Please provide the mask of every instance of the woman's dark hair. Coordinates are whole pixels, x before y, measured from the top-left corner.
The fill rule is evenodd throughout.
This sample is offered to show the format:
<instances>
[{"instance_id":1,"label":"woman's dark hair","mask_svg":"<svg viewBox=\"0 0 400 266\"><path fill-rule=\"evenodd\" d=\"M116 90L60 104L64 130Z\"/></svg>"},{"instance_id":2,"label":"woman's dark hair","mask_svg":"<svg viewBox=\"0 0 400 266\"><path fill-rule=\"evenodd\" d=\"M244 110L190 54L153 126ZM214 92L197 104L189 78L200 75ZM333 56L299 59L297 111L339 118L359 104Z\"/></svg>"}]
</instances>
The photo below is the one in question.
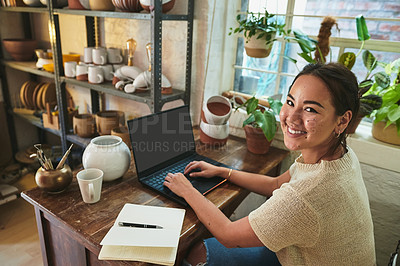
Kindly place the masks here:
<instances>
[{"instance_id":1,"label":"woman's dark hair","mask_svg":"<svg viewBox=\"0 0 400 266\"><path fill-rule=\"evenodd\" d=\"M311 75L319 78L325 83L332 97L332 103L336 111L336 115L341 116L349 109L352 113L352 117L348 126L354 122L360 107L360 102L358 92L358 84L356 76L351 71L341 64L337 63L330 63L326 64L310 64L305 66L301 72L297 75L289 89L289 92L296 79L303 75ZM341 144L347 151L346 136L347 127L332 144L327 155L332 155Z\"/></svg>"}]
</instances>

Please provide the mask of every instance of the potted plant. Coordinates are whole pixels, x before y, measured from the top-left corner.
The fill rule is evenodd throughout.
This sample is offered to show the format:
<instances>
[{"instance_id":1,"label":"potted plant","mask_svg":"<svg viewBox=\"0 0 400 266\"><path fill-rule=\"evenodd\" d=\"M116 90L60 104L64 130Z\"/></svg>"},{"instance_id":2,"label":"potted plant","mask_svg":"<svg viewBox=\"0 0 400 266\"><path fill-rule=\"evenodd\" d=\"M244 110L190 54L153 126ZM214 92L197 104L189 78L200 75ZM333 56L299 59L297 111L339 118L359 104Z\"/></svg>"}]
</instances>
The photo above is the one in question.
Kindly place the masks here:
<instances>
[{"instance_id":1,"label":"potted plant","mask_svg":"<svg viewBox=\"0 0 400 266\"><path fill-rule=\"evenodd\" d=\"M380 108L382 104L382 97L370 89L374 83L381 86L386 88L389 84L388 83L389 77L383 72L379 72L372 74L372 72L376 67L379 63L373 54L367 50L364 51L362 56L364 65L366 67L367 71L366 77L359 84L360 107L357 116L351 125L350 123L346 133L350 134L354 133L361 120L365 117L371 115L372 112Z\"/></svg>"},{"instance_id":2,"label":"potted plant","mask_svg":"<svg viewBox=\"0 0 400 266\"><path fill-rule=\"evenodd\" d=\"M241 19L241 15L238 15L236 19L239 24L235 29L231 28L230 29L229 35L236 33L243 33L245 40L245 46L246 54L251 57L260 58L266 57L270 54L272 47L273 43L276 39L276 36L281 34L286 35L287 33L284 28L285 24L279 23L277 18L274 14L269 14L266 9L265 12L262 16L259 12L257 15L249 11L247 18Z\"/></svg>"},{"instance_id":3,"label":"potted plant","mask_svg":"<svg viewBox=\"0 0 400 266\"><path fill-rule=\"evenodd\" d=\"M380 108L372 113L371 115L374 119L372 130L373 137L379 140L396 145L400 145L400 58L388 64L382 63L380 61L380 65L385 68L385 72L380 72L379 78L375 77L375 81L368 92L380 95L382 98L382 104ZM394 77L393 81L390 80L393 75Z\"/></svg>"},{"instance_id":4,"label":"potted plant","mask_svg":"<svg viewBox=\"0 0 400 266\"><path fill-rule=\"evenodd\" d=\"M275 114L279 114L282 104L280 101L269 98L268 100L269 104L269 108L265 107L259 106L258 99L253 96L240 106L236 108L246 107L246 111L249 116L243 123L244 128L246 136L247 147L250 152L257 154L264 154L268 152L271 143L275 135L277 128L276 123Z\"/></svg>"}]
</instances>

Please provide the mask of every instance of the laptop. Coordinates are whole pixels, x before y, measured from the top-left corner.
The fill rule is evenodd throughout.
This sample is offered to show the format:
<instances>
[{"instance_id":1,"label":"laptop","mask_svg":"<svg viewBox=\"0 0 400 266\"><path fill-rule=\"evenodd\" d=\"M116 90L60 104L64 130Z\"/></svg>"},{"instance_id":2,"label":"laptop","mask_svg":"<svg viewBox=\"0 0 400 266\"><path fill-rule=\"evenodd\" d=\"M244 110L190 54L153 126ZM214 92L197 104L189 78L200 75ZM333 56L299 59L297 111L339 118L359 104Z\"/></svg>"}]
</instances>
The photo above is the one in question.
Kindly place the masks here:
<instances>
[{"instance_id":1,"label":"laptop","mask_svg":"<svg viewBox=\"0 0 400 266\"><path fill-rule=\"evenodd\" d=\"M165 177L169 173L175 173L179 172L183 173L186 166L189 162L202 160L217 166L229 167L221 163L196 153L196 145L194 139L190 115L188 106L186 105L180 107L138 118L127 121L129 132L134 157L136 170L139 182L148 187L155 190L166 197L188 207L187 202L163 185ZM203 178L199 177L195 178L185 175L188 179L197 190L204 195L227 180L221 177Z\"/></svg>"}]
</instances>

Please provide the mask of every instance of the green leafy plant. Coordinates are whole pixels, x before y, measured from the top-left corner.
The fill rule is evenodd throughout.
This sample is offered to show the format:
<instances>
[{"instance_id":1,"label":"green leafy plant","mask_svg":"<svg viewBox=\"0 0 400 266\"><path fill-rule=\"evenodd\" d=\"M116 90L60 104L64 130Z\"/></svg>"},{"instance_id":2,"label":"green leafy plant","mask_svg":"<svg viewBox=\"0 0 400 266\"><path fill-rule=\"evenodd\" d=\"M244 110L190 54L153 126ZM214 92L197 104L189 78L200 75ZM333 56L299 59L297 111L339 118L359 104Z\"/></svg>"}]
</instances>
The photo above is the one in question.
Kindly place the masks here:
<instances>
[{"instance_id":1,"label":"green leafy plant","mask_svg":"<svg viewBox=\"0 0 400 266\"><path fill-rule=\"evenodd\" d=\"M400 135L400 58L388 64L381 62L379 62L376 64L384 68L384 72L378 72L374 77L374 82L366 93L367 94L374 94L378 95L382 97L382 104L380 108L374 112L373 112L371 116L374 117L374 123L381 121L386 121L386 127L392 124L395 124L397 129L398 135ZM394 75L395 77L391 82L391 76Z\"/></svg>"},{"instance_id":2,"label":"green leafy plant","mask_svg":"<svg viewBox=\"0 0 400 266\"><path fill-rule=\"evenodd\" d=\"M339 62L346 66L347 68L351 70L355 63L356 59L362 51L364 46L365 42L366 41L370 39L370 35L364 18L363 15L360 15L356 17L356 25L358 40L362 42L358 52L355 55L353 52L349 52L343 53L340 57L338 61ZM365 60L364 63L365 65Z\"/></svg>"},{"instance_id":3,"label":"green leafy plant","mask_svg":"<svg viewBox=\"0 0 400 266\"><path fill-rule=\"evenodd\" d=\"M250 125L257 128L261 128L261 129L269 142L274 138L276 131L276 123L275 114L279 114L282 104L280 101L268 98L269 105L270 103L270 108L264 109L266 108L260 108L259 103L258 105L259 100L253 96L240 106L236 108L246 107L246 111L249 116L243 123L243 127Z\"/></svg>"},{"instance_id":4,"label":"green leafy plant","mask_svg":"<svg viewBox=\"0 0 400 266\"><path fill-rule=\"evenodd\" d=\"M265 39L267 45L268 45L276 40L276 36L281 34L286 35L289 33L284 30L285 24L278 23L277 19L274 15L269 13L266 9L265 12L262 16L260 13L256 14L249 12L247 16L242 20L240 13L236 18L237 22L239 23L238 27L234 28L230 28L229 35L239 33L243 33L247 43L253 35L260 39Z\"/></svg>"}]
</instances>

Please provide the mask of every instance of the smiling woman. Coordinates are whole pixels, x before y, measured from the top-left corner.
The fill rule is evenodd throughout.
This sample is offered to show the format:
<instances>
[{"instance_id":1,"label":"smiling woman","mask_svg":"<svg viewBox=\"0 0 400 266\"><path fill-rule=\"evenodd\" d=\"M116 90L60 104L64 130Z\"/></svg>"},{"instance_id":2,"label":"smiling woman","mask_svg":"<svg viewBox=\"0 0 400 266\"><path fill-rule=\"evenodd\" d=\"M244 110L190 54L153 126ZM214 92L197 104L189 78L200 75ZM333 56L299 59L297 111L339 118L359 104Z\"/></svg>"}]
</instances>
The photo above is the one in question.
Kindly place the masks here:
<instances>
[{"instance_id":1,"label":"smiling woman","mask_svg":"<svg viewBox=\"0 0 400 266\"><path fill-rule=\"evenodd\" d=\"M214 205L201 195L181 173L167 175L164 184L175 193L184 198L193 209L200 220L214 236L194 246L184 265L198 265L202 263L210 265L375 265L375 253L373 227L367 192L364 184L358 159L352 149L346 145L346 129L358 112L359 104L357 80L352 72L340 64L331 63L324 65L308 65L296 77L288 93L286 104L282 107L280 117L285 145L291 150L300 150L301 154L287 172L275 178L214 166L202 161L192 161L185 167L185 174L195 169L201 169L189 176L206 178L216 176L224 177L230 182L267 197L267 201L258 208L242 219L232 222Z\"/></svg>"},{"instance_id":2,"label":"smiling woman","mask_svg":"<svg viewBox=\"0 0 400 266\"><path fill-rule=\"evenodd\" d=\"M286 146L292 150L301 150L305 162L310 163L317 163L323 159L336 159L342 156L347 151L346 144L346 131L349 124L357 114L359 107L359 102L357 94L357 80L353 73L349 71L344 67L338 64L328 64L324 66L318 65L308 65L298 75L290 88L286 102L283 107L280 115L282 131L285 135L284 141Z\"/></svg>"}]
</instances>

